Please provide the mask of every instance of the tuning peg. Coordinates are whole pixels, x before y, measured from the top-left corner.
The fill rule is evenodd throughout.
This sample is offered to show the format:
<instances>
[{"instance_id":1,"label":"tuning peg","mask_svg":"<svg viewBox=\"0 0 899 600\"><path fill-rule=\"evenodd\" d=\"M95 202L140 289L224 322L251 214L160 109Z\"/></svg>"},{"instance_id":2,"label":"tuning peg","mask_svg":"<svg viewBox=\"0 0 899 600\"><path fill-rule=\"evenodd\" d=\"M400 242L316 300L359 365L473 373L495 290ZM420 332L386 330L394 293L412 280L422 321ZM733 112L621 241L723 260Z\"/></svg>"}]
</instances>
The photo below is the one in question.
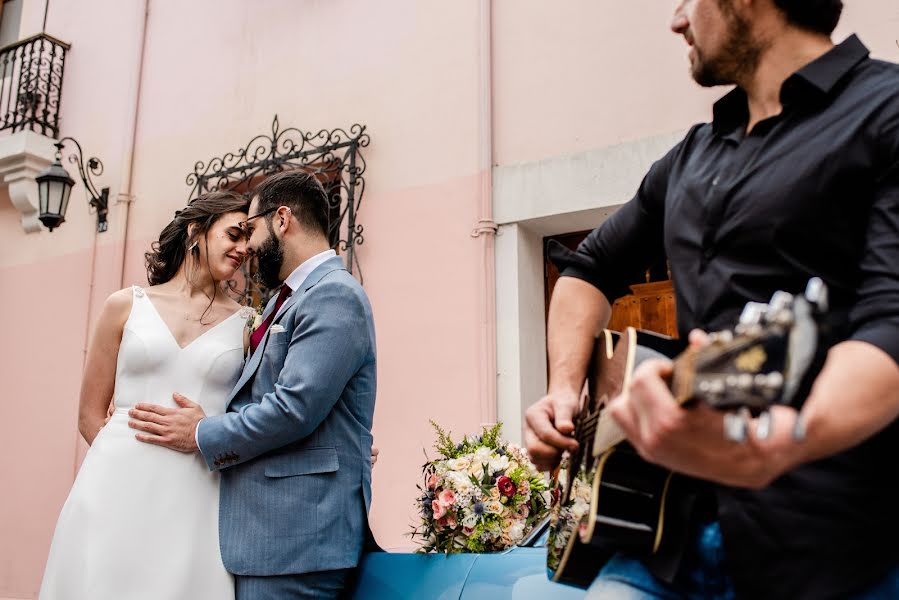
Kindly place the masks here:
<instances>
[{"instance_id":1,"label":"tuning peg","mask_svg":"<svg viewBox=\"0 0 899 600\"><path fill-rule=\"evenodd\" d=\"M757 419L756 438L760 440L766 440L771 435L773 428L773 422L771 414L769 411L763 411Z\"/></svg>"},{"instance_id":2,"label":"tuning peg","mask_svg":"<svg viewBox=\"0 0 899 600\"><path fill-rule=\"evenodd\" d=\"M775 313L788 308L792 304L794 297L793 295L783 291L776 291L773 295L769 303L770 310Z\"/></svg>"},{"instance_id":3,"label":"tuning peg","mask_svg":"<svg viewBox=\"0 0 899 600\"><path fill-rule=\"evenodd\" d=\"M709 342L714 344L715 343L730 343L733 339L733 333L728 330L722 330L724 331L713 332L709 334Z\"/></svg>"},{"instance_id":4,"label":"tuning peg","mask_svg":"<svg viewBox=\"0 0 899 600\"><path fill-rule=\"evenodd\" d=\"M809 280L804 295L807 301L815 306L818 311L822 313L828 311L828 293L826 284L819 277L814 277Z\"/></svg>"},{"instance_id":5,"label":"tuning peg","mask_svg":"<svg viewBox=\"0 0 899 600\"><path fill-rule=\"evenodd\" d=\"M804 440L806 436L806 421L804 416L801 412L797 417L793 430L793 437L795 441L800 442Z\"/></svg>"},{"instance_id":6,"label":"tuning peg","mask_svg":"<svg viewBox=\"0 0 899 600\"><path fill-rule=\"evenodd\" d=\"M735 413L725 413L723 422L725 438L736 443L745 443L748 437L749 423L751 416L748 409L744 407Z\"/></svg>"},{"instance_id":7,"label":"tuning peg","mask_svg":"<svg viewBox=\"0 0 899 600\"><path fill-rule=\"evenodd\" d=\"M753 378L753 389L763 391L777 392L783 387L783 375L779 372L773 371L766 374L756 374Z\"/></svg>"},{"instance_id":8,"label":"tuning peg","mask_svg":"<svg viewBox=\"0 0 899 600\"><path fill-rule=\"evenodd\" d=\"M763 315L768 309L768 305L764 303L754 302L748 302L745 306L740 316L739 321L739 325L749 326L761 323Z\"/></svg>"}]
</instances>

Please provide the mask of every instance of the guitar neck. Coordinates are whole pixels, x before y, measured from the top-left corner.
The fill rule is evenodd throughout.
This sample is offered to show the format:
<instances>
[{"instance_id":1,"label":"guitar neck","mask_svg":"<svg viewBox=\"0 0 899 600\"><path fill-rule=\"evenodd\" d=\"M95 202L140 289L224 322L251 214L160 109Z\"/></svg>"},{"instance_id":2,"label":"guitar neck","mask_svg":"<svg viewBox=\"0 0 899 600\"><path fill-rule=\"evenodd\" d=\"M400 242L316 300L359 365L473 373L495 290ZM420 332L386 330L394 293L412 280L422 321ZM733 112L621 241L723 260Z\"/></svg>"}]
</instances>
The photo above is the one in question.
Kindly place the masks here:
<instances>
[{"instance_id":1,"label":"guitar neck","mask_svg":"<svg viewBox=\"0 0 899 600\"><path fill-rule=\"evenodd\" d=\"M669 387L677 403L681 405L692 399L693 379L697 350L689 348L674 359L672 367L673 371ZM627 439L625 433L607 410L603 410L599 416L593 447L593 455L598 456ZM632 373L627 373L622 389L622 395L627 395Z\"/></svg>"}]
</instances>

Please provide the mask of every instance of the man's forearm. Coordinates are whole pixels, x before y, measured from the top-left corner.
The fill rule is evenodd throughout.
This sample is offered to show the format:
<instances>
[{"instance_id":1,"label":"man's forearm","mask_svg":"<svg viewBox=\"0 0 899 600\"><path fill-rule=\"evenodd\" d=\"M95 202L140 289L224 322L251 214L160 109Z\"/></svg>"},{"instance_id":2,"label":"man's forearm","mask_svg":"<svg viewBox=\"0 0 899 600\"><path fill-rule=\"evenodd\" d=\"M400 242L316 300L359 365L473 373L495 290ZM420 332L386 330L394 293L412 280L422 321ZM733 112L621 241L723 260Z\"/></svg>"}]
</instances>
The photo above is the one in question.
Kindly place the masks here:
<instances>
[{"instance_id":1,"label":"man's forearm","mask_svg":"<svg viewBox=\"0 0 899 600\"><path fill-rule=\"evenodd\" d=\"M806 419L807 437L803 444L803 463L833 455L855 446L868 439L886 427L899 416L899 367L889 355L874 345L860 341L846 341L835 346L831 349L802 411Z\"/></svg>"},{"instance_id":2,"label":"man's forearm","mask_svg":"<svg viewBox=\"0 0 899 600\"><path fill-rule=\"evenodd\" d=\"M580 392L584 379L596 336L607 324L611 313L611 307L604 294L592 285L580 279L569 277L561 277L555 286L549 309L547 333L547 344L550 373L548 388L549 393L568 391Z\"/></svg>"}]
</instances>

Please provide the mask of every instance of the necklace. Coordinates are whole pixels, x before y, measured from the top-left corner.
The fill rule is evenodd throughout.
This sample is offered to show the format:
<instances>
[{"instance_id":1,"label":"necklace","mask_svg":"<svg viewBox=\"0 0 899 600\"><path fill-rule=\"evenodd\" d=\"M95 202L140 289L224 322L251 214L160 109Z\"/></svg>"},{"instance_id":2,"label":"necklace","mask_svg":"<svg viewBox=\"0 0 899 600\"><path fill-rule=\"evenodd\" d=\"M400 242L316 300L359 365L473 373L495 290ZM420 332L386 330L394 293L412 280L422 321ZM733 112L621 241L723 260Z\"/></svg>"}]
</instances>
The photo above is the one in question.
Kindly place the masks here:
<instances>
[{"instance_id":1,"label":"necklace","mask_svg":"<svg viewBox=\"0 0 899 600\"><path fill-rule=\"evenodd\" d=\"M217 319L213 319L213 320L207 323L203 322L204 313L197 317L193 317L189 312L183 315L184 320L190 322L197 322L204 327L208 327L216 323Z\"/></svg>"}]
</instances>

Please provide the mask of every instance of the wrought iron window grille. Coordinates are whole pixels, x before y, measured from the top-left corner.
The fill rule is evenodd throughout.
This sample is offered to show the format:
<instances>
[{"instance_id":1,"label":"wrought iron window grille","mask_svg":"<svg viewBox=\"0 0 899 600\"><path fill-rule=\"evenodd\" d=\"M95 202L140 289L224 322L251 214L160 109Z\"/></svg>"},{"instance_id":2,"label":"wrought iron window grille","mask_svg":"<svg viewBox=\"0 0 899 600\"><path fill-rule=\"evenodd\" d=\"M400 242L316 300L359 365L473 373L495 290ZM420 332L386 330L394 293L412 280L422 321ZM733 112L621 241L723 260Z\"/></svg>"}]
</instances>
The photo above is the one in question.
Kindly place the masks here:
<instances>
[{"instance_id":1,"label":"wrought iron window grille","mask_svg":"<svg viewBox=\"0 0 899 600\"><path fill-rule=\"evenodd\" d=\"M53 138L59 135L59 113L65 58L69 45L46 34L42 33L0 48L0 130L22 131L28 129Z\"/></svg>"},{"instance_id":2,"label":"wrought iron window grille","mask_svg":"<svg viewBox=\"0 0 899 600\"><path fill-rule=\"evenodd\" d=\"M333 248L343 255L348 271L364 280L355 247L364 243L363 227L357 220L365 185L364 173L367 165L360 151L371 142L364 125L353 124L348 132L342 129L311 131L306 132L293 127L282 129L275 114L270 133L257 135L240 149L209 160L195 163L193 171L187 175L186 182L191 188L189 200L209 191L227 189L238 191L250 196L253 189L265 176L288 169L304 169L316 175L325 188L329 201L329 240ZM243 288L236 282L229 282L231 289L241 302L262 302L271 294L252 280L252 266L246 262L242 269L244 282Z\"/></svg>"}]
</instances>

